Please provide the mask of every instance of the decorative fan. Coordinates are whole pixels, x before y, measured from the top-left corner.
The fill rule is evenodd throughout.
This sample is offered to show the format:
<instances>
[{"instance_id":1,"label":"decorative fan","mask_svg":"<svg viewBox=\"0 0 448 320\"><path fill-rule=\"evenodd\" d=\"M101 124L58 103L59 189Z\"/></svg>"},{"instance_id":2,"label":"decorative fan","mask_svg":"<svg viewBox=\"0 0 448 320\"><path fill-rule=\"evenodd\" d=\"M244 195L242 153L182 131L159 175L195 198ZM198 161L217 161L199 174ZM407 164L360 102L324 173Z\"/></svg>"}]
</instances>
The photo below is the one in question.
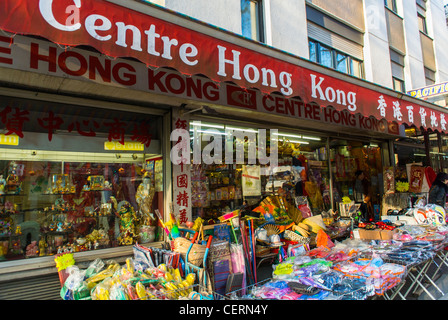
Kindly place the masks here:
<instances>
[{"instance_id":1,"label":"decorative fan","mask_svg":"<svg viewBox=\"0 0 448 320\"><path fill-rule=\"evenodd\" d=\"M267 231L267 233L268 237L274 234L280 234L281 232L278 226L277 226L273 224L267 224L262 227Z\"/></svg>"},{"instance_id":2,"label":"decorative fan","mask_svg":"<svg viewBox=\"0 0 448 320\"><path fill-rule=\"evenodd\" d=\"M288 215L294 223L299 224L303 219L303 217L301 211L293 204L288 203L287 208L287 213Z\"/></svg>"}]
</instances>

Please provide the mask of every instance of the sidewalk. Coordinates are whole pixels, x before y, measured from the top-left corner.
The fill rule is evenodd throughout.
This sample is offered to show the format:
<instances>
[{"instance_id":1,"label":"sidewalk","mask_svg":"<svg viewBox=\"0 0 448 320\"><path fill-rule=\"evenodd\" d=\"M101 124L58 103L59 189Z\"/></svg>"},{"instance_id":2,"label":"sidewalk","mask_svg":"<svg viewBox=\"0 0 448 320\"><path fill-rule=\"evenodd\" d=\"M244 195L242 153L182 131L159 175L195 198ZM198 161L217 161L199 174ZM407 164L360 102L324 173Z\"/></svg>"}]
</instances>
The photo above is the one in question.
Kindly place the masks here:
<instances>
[{"instance_id":1,"label":"sidewalk","mask_svg":"<svg viewBox=\"0 0 448 320\"><path fill-rule=\"evenodd\" d=\"M436 285L443 293L439 292L436 288L428 283L424 283L428 286L426 288L432 296L434 298L437 300L448 300L448 268L444 267L446 268L441 268L441 271L439 271L440 275L440 277L434 281ZM418 291L422 293L418 296L418 300L434 300L423 290Z\"/></svg>"}]
</instances>

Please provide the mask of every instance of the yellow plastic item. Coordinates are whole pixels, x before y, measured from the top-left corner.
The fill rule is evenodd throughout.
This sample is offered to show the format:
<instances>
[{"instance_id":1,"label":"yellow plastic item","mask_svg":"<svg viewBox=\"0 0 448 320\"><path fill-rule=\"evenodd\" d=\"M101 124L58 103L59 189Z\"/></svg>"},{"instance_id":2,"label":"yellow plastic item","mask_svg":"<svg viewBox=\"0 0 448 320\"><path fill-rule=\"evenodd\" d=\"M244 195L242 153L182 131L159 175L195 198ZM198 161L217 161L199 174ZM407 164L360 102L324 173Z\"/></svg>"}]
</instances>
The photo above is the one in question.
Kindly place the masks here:
<instances>
[{"instance_id":1,"label":"yellow plastic item","mask_svg":"<svg viewBox=\"0 0 448 320\"><path fill-rule=\"evenodd\" d=\"M131 258L127 258L126 261L126 266L128 271L130 272L134 272L134 268L133 263Z\"/></svg>"},{"instance_id":2,"label":"yellow plastic item","mask_svg":"<svg viewBox=\"0 0 448 320\"><path fill-rule=\"evenodd\" d=\"M139 281L136 285L135 287L137 294L138 298L142 300L147 300L147 293L143 284Z\"/></svg>"},{"instance_id":3,"label":"yellow plastic item","mask_svg":"<svg viewBox=\"0 0 448 320\"><path fill-rule=\"evenodd\" d=\"M191 286L193 285L196 279L196 275L193 273L191 273L186 276L186 282L187 280L190 285Z\"/></svg>"},{"instance_id":4,"label":"yellow plastic item","mask_svg":"<svg viewBox=\"0 0 448 320\"><path fill-rule=\"evenodd\" d=\"M167 271L167 267L166 264L161 264L158 266L158 270L159 269L163 271Z\"/></svg>"},{"instance_id":5,"label":"yellow plastic item","mask_svg":"<svg viewBox=\"0 0 448 320\"><path fill-rule=\"evenodd\" d=\"M180 274L180 272L178 268L177 268L173 270L174 276L174 280L179 283L182 282L182 278Z\"/></svg>"},{"instance_id":6,"label":"yellow plastic item","mask_svg":"<svg viewBox=\"0 0 448 320\"><path fill-rule=\"evenodd\" d=\"M108 268L87 279L86 280L86 285L88 289L93 289L94 286L99 282L109 277L112 277L116 271L120 270L120 265L118 264L111 264Z\"/></svg>"},{"instance_id":7,"label":"yellow plastic item","mask_svg":"<svg viewBox=\"0 0 448 320\"><path fill-rule=\"evenodd\" d=\"M282 263L284 264L279 264L276 268L273 273L276 275L283 275L290 274L293 272L293 268L292 264L288 263Z\"/></svg>"},{"instance_id":8,"label":"yellow plastic item","mask_svg":"<svg viewBox=\"0 0 448 320\"><path fill-rule=\"evenodd\" d=\"M164 276L165 280L167 280L169 282L174 280L174 278L170 272L166 272L165 274L165 278Z\"/></svg>"}]
</instances>

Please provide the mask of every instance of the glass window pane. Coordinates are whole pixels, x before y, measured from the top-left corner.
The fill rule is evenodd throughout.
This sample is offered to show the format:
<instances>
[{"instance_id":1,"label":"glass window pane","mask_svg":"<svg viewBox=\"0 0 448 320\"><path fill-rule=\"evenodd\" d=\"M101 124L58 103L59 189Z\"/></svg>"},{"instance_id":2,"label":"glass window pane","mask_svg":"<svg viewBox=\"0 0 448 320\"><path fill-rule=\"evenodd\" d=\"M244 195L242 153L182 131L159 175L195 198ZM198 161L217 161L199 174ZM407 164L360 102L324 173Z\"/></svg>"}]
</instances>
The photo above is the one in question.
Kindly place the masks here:
<instances>
[{"instance_id":1,"label":"glass window pane","mask_svg":"<svg viewBox=\"0 0 448 320\"><path fill-rule=\"evenodd\" d=\"M333 57L332 50L323 46L319 46L319 50L320 64L322 64L324 66L332 68L334 67L333 62Z\"/></svg>"},{"instance_id":2,"label":"glass window pane","mask_svg":"<svg viewBox=\"0 0 448 320\"><path fill-rule=\"evenodd\" d=\"M229 211L237 209L243 204L243 200L255 211L259 213L268 202L275 206L283 202L288 205L308 207L315 214L319 214L324 210L329 210L331 203L329 189L328 153L326 149L326 139L315 135L293 132L280 131L275 136L267 129L266 136L266 145L271 147L274 140L279 145L277 154L279 166L273 169L269 164L261 163L258 158L249 165L251 150L256 148L259 128L255 125L251 128L248 123L244 126L194 121L190 123L190 133L195 147L201 148L203 154L207 153L206 149L208 142L202 140L202 135L214 128L213 139L221 139L222 151L213 162L191 165L193 221L199 216L205 220L214 219ZM234 145L232 159L227 159L224 151L230 145ZM287 221L287 217L280 213L273 218L277 221ZM232 160L241 157L237 164ZM221 163L217 164L218 156Z\"/></svg>"},{"instance_id":3,"label":"glass window pane","mask_svg":"<svg viewBox=\"0 0 448 320\"><path fill-rule=\"evenodd\" d=\"M404 81L401 80L396 78L393 78L393 86L394 90L402 92L405 92Z\"/></svg>"},{"instance_id":4,"label":"glass window pane","mask_svg":"<svg viewBox=\"0 0 448 320\"><path fill-rule=\"evenodd\" d=\"M313 41L309 41L310 60L310 61L317 62L317 49L316 51L317 44L314 42Z\"/></svg>"},{"instance_id":5,"label":"glass window pane","mask_svg":"<svg viewBox=\"0 0 448 320\"><path fill-rule=\"evenodd\" d=\"M444 172L447 172L448 170L448 139L447 135L443 134L441 134L441 167Z\"/></svg>"},{"instance_id":6,"label":"glass window pane","mask_svg":"<svg viewBox=\"0 0 448 320\"><path fill-rule=\"evenodd\" d=\"M348 73L348 57L345 55L340 53L336 53L336 70L346 73Z\"/></svg>"},{"instance_id":7,"label":"glass window pane","mask_svg":"<svg viewBox=\"0 0 448 320\"><path fill-rule=\"evenodd\" d=\"M427 33L426 22L426 21L425 17L419 14L418 17L418 22L419 30L424 33L426 34Z\"/></svg>"},{"instance_id":8,"label":"glass window pane","mask_svg":"<svg viewBox=\"0 0 448 320\"><path fill-rule=\"evenodd\" d=\"M261 2L252 0L241 0L242 30L242 35L248 38L259 41L263 41L262 34L262 29L263 23L261 14Z\"/></svg>"},{"instance_id":9,"label":"glass window pane","mask_svg":"<svg viewBox=\"0 0 448 320\"><path fill-rule=\"evenodd\" d=\"M432 168L436 168L437 169L441 167L441 163L440 159L442 154L439 150L439 143L438 134L436 133L431 133L433 134L428 134L429 148L430 163Z\"/></svg>"},{"instance_id":10,"label":"glass window pane","mask_svg":"<svg viewBox=\"0 0 448 320\"><path fill-rule=\"evenodd\" d=\"M362 77L361 66L361 62L357 60L353 59L350 59L350 74L356 77L360 78Z\"/></svg>"},{"instance_id":11,"label":"glass window pane","mask_svg":"<svg viewBox=\"0 0 448 320\"><path fill-rule=\"evenodd\" d=\"M368 220L373 219L374 210L379 208L381 201L381 193L382 187L381 182L383 170L382 163L381 149L378 145L365 142L335 139L330 141L330 158L332 166L333 184L333 195L335 210L340 210L342 216L347 216L349 212L343 212L342 197L348 197L359 205L363 202L362 190L360 191L356 182L356 174L360 169L364 174L365 178L368 180L372 206L368 206L367 212L363 212L363 216Z\"/></svg>"},{"instance_id":12,"label":"glass window pane","mask_svg":"<svg viewBox=\"0 0 448 320\"><path fill-rule=\"evenodd\" d=\"M111 111L107 113L99 109L45 102L16 100L17 111L27 114L15 144L3 145L0 149L0 255L0 261L4 261L52 255L64 250L81 251L107 248L161 240L157 218L152 214L155 209L162 209L163 202L159 201L163 195L163 178L161 168L162 160L160 134L162 128L161 117L122 111ZM0 105L0 110L8 112L9 101L5 99ZM58 130L45 129L52 125Z\"/></svg>"},{"instance_id":13,"label":"glass window pane","mask_svg":"<svg viewBox=\"0 0 448 320\"><path fill-rule=\"evenodd\" d=\"M391 10L396 13L397 11L396 0L385 0L385 6Z\"/></svg>"}]
</instances>

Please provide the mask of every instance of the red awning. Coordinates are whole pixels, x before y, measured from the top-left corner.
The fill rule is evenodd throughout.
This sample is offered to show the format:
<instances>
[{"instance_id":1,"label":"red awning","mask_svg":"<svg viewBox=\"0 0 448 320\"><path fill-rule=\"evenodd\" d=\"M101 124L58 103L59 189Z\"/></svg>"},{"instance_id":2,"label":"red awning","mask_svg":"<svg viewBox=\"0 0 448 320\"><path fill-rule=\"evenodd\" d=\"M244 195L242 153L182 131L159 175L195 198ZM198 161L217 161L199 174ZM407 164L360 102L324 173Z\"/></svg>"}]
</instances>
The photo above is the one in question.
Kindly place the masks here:
<instances>
[{"instance_id":1,"label":"red awning","mask_svg":"<svg viewBox=\"0 0 448 320\"><path fill-rule=\"evenodd\" d=\"M398 123L405 123L434 130L445 131L448 115L444 108L419 101L384 88L356 79L330 72L333 76L314 71L314 67L307 68L302 58L291 59L291 55L284 53L285 59L279 59L283 56L276 50L276 57L250 49L211 36L104 0L34 0L2 0L0 4L0 29L16 34L35 35L43 37L58 44L70 46L88 45L111 57L132 57L151 67L166 67L173 68L186 75L204 75L217 83L232 82L243 88L254 88L269 94L281 92L285 97L300 97L304 103L315 103L326 107L330 106L339 111L347 110L351 113Z\"/></svg>"}]
</instances>

